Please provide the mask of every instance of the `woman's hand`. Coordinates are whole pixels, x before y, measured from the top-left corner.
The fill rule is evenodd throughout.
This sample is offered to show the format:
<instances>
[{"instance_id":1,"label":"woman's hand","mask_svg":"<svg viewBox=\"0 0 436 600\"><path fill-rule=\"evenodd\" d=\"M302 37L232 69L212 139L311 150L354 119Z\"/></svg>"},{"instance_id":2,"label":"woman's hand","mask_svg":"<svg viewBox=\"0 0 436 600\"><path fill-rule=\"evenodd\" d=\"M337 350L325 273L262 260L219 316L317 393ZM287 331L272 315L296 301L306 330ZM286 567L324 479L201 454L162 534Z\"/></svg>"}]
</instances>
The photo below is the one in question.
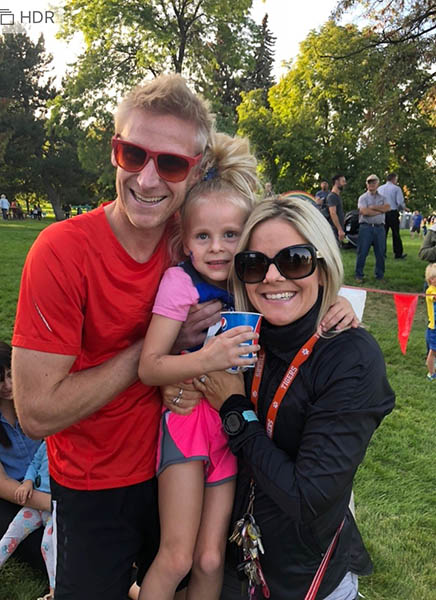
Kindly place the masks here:
<instances>
[{"instance_id":1,"label":"woman's hand","mask_svg":"<svg viewBox=\"0 0 436 600\"><path fill-rule=\"evenodd\" d=\"M200 392L196 390L192 382L187 381L179 384L162 386L160 389L164 406L168 409L177 414L184 415L190 414L203 396Z\"/></svg>"},{"instance_id":2,"label":"woman's hand","mask_svg":"<svg viewBox=\"0 0 436 600\"><path fill-rule=\"evenodd\" d=\"M208 373L200 378L194 379L195 388L201 392L202 396L206 397L212 407L219 411L225 400L234 394L238 394L245 395L244 379L242 373L228 373L224 371Z\"/></svg>"},{"instance_id":3,"label":"woman's hand","mask_svg":"<svg viewBox=\"0 0 436 600\"><path fill-rule=\"evenodd\" d=\"M21 484L15 491L15 498L18 504L24 505L27 500L31 498L33 491L33 482L30 480L24 480Z\"/></svg>"},{"instance_id":4,"label":"woman's hand","mask_svg":"<svg viewBox=\"0 0 436 600\"><path fill-rule=\"evenodd\" d=\"M200 351L203 369L204 372L219 371L235 366L251 366L257 361L257 357L245 358L241 356L250 353L255 353L259 351L261 347L256 343L259 335L252 330L249 326L238 326L227 331L221 334L210 338L206 344ZM241 343L252 342L250 345L241 346Z\"/></svg>"},{"instance_id":5,"label":"woman's hand","mask_svg":"<svg viewBox=\"0 0 436 600\"><path fill-rule=\"evenodd\" d=\"M351 327L355 328L359 326L360 322L355 313L350 302L345 298L341 296L338 296L336 301L329 309L320 324L321 332L325 333L332 329L339 330Z\"/></svg>"}]
</instances>

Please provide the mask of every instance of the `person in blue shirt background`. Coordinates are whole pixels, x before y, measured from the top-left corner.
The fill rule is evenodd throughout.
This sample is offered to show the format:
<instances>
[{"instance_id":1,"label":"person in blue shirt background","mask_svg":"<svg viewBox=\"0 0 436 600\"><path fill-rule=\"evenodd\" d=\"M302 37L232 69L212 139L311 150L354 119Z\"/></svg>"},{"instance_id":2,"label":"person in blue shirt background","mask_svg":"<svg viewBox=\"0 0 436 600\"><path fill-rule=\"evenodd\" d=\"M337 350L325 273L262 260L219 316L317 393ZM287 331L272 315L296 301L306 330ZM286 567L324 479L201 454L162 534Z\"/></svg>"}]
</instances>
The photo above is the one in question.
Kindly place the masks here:
<instances>
[{"instance_id":1,"label":"person in blue shirt background","mask_svg":"<svg viewBox=\"0 0 436 600\"><path fill-rule=\"evenodd\" d=\"M11 348L7 343L0 341L0 538L4 534L15 515L22 507L15 498L15 493L23 480L33 457L41 442L30 439L23 432L18 422L12 396L12 383L10 374L11 358ZM45 570L40 550L42 535L42 531L38 530L33 533L21 544L16 553L16 557L41 570ZM30 498L25 502L25 506L37 509L51 511L50 495L34 490Z\"/></svg>"},{"instance_id":2,"label":"person in blue shirt background","mask_svg":"<svg viewBox=\"0 0 436 600\"><path fill-rule=\"evenodd\" d=\"M54 599L55 575L55 538L53 534L53 523L51 511L43 510L28 507L24 507L15 515L6 532L0 540L0 569L22 541L31 533L44 526L44 531L41 546L41 550L48 574L50 591L44 600ZM34 488L45 494L50 498L50 484L46 443L42 442L28 467L22 483L15 491L15 500L23 506L27 500L32 497Z\"/></svg>"}]
</instances>

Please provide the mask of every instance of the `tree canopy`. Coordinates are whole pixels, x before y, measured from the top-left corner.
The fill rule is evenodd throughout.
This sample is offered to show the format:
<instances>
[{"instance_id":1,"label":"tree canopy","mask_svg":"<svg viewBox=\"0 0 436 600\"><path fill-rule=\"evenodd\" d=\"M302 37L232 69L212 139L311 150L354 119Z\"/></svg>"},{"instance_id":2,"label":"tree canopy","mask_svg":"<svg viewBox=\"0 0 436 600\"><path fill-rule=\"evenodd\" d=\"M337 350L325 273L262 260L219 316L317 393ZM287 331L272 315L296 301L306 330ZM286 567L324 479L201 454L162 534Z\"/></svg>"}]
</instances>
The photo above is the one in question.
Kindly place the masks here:
<instances>
[{"instance_id":1,"label":"tree canopy","mask_svg":"<svg viewBox=\"0 0 436 600\"><path fill-rule=\"evenodd\" d=\"M109 158L113 108L132 86L166 71L181 72L196 91L206 96L217 116L217 128L233 134L237 130L251 139L263 174L279 192L297 188L313 192L321 179L342 171L350 182L345 194L346 207L353 208L369 171L382 175L395 169L409 190L411 207L422 208L434 201L436 167L435 4L430 0L339 0L333 17L317 31L311 31L300 47L299 55L277 85L272 74L275 40L266 18L257 26L248 15L253 0L234 2L227 0L109 0L65 0L61 34L67 39L77 31L83 32L86 48L66 75L56 96L49 76L50 58L45 53L43 37L35 44L23 33L0 37L0 186L12 196L18 190L46 195L58 211L62 203L112 199L114 192L114 174ZM344 12L360 9L365 27L336 24Z\"/></svg>"},{"instance_id":2,"label":"tree canopy","mask_svg":"<svg viewBox=\"0 0 436 600\"><path fill-rule=\"evenodd\" d=\"M376 172L381 178L388 170L398 170L403 181L407 181L415 205L423 206L434 199L435 168L430 159L435 156L435 130L420 101L409 93L409 88L421 85L428 75L426 69L410 69L403 64L403 77L400 84L392 82L384 76L384 65L390 61L395 69L396 55L390 55L389 50L370 44L365 52L355 52L365 42L375 41L376 35L368 30L361 31L355 26L339 27L330 20L318 32L312 31L300 46L300 52L295 62L279 83L271 88L268 96L269 106L264 106L257 92L246 93L239 109L239 132L249 136L260 159L265 178L272 181L278 192L296 188L314 192L320 177L330 179L336 172L343 172L349 180L345 196L347 208L354 208L357 196L361 194L367 173ZM339 61L331 57L340 53L344 57Z\"/></svg>"},{"instance_id":3,"label":"tree canopy","mask_svg":"<svg viewBox=\"0 0 436 600\"><path fill-rule=\"evenodd\" d=\"M361 45L354 50L355 55L373 47L384 48L386 52L386 59L381 65L381 73L395 85L402 86L406 78L404 72L410 73L406 91L410 100L421 99L421 108L434 118L436 111L436 71L434 67L436 62L436 2L431 0L340 0L332 14L332 18L338 21L348 12L354 11L358 19L362 20L368 24L366 30L372 35L367 39L363 39ZM416 82L413 75L415 68L427 73ZM341 60L345 53L340 51L329 55L336 60Z\"/></svg>"},{"instance_id":4,"label":"tree canopy","mask_svg":"<svg viewBox=\"0 0 436 600\"><path fill-rule=\"evenodd\" d=\"M77 149L77 122L65 122L62 127L58 127L49 106L56 94L50 75L52 57L46 53L43 35L35 43L24 33L8 33L0 37L0 187L11 199L17 195L27 198L27 202L30 197L47 198L52 204L57 218L64 218L61 209L62 198L67 198L70 203L89 201L91 194L89 179L79 163Z\"/></svg>"},{"instance_id":5,"label":"tree canopy","mask_svg":"<svg viewBox=\"0 0 436 600\"><path fill-rule=\"evenodd\" d=\"M211 101L219 117L228 125L229 111L233 110L233 124L236 119L235 109L240 100L239 92L245 88L248 75L254 68L260 29L248 15L253 0L241 0L236 3L230 0L134 0L122 3L116 0L67 0L64 7L62 35L68 39L76 30L83 33L86 46L68 80L66 94L73 99L85 118L98 118L116 98L125 94L127 89L147 78L169 71L182 73L195 88Z\"/></svg>"},{"instance_id":6,"label":"tree canopy","mask_svg":"<svg viewBox=\"0 0 436 600\"><path fill-rule=\"evenodd\" d=\"M0 36L0 100L1 104L0 119L0 186L12 196L18 190L25 193L32 192L39 188L44 137L44 121L47 109L47 102L54 94L51 80L47 78L51 57L45 53L44 40L42 36L34 44L25 33L8 34Z\"/></svg>"},{"instance_id":7,"label":"tree canopy","mask_svg":"<svg viewBox=\"0 0 436 600\"><path fill-rule=\"evenodd\" d=\"M359 17L372 23L374 32L378 36L370 42L376 45L396 45L407 42L419 40L423 41L434 58L436 51L435 45L436 27L436 3L432 0L339 0L335 9L332 14L333 19L339 20L347 11L353 10L360 11Z\"/></svg>"}]
</instances>

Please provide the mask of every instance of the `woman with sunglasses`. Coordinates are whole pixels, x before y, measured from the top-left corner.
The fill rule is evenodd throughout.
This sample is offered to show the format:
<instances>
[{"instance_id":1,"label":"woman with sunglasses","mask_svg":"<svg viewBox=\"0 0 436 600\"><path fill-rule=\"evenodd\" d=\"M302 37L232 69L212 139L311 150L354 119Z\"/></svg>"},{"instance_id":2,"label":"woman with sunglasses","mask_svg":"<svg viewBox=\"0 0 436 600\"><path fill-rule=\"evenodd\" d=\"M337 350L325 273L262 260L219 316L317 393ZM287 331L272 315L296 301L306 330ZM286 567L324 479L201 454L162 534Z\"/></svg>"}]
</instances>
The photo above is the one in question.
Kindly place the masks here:
<instances>
[{"instance_id":1,"label":"woman with sunglasses","mask_svg":"<svg viewBox=\"0 0 436 600\"><path fill-rule=\"evenodd\" d=\"M337 295L343 276L341 258L329 225L316 209L303 200L272 198L256 207L246 223L235 258L234 292L237 309L262 312L263 318L259 342L261 349L255 370L242 376L216 372L194 383L219 412L232 450L238 458L239 470L233 515L236 524L233 538L245 547L257 546L258 559L254 561L235 544L230 544L222 600L241 599L241 583L237 577L236 564L248 583L248 597L269 597L273 600L354 600L357 596L357 575L370 574L372 566L349 507L353 478L375 429L394 406L394 394L386 378L384 359L376 342L363 328L349 329L329 334L320 333L320 322Z\"/></svg>"}]
</instances>

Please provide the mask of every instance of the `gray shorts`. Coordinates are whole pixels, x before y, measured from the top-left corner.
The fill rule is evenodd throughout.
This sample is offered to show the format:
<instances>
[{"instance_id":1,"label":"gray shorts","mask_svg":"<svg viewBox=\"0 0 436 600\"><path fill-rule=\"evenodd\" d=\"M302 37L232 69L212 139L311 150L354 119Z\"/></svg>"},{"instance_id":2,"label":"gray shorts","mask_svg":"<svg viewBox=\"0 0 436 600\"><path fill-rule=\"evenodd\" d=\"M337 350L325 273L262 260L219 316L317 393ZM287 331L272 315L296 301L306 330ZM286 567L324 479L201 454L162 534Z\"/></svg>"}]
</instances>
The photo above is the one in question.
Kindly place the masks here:
<instances>
[{"instance_id":1,"label":"gray shorts","mask_svg":"<svg viewBox=\"0 0 436 600\"><path fill-rule=\"evenodd\" d=\"M335 590L323 600L356 600L358 593L358 578L356 574L348 572Z\"/></svg>"}]
</instances>

